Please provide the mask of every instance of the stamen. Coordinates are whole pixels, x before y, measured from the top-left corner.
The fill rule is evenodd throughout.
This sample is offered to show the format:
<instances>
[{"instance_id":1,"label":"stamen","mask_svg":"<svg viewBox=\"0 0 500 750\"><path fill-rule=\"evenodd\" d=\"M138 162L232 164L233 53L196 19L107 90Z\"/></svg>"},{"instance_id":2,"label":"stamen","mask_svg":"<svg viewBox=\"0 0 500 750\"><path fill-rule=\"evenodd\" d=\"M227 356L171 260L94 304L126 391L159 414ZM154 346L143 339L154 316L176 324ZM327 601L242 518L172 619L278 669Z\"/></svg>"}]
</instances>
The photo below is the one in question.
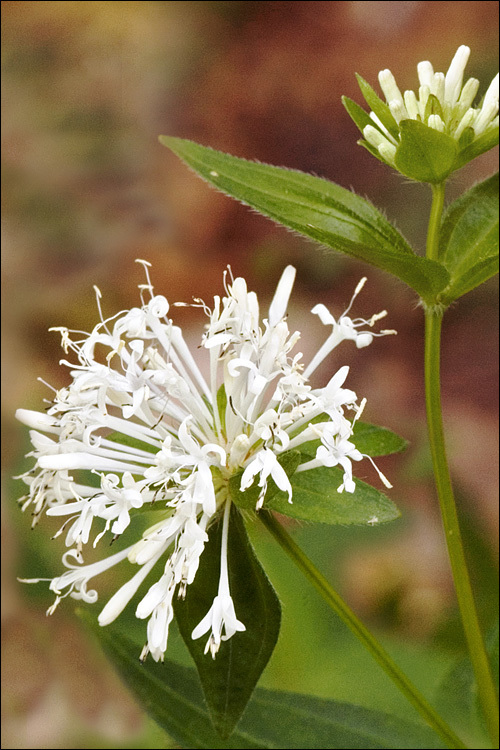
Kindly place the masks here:
<instances>
[{"instance_id":1,"label":"stamen","mask_svg":"<svg viewBox=\"0 0 500 750\"><path fill-rule=\"evenodd\" d=\"M363 277L358 283L352 296L350 302L348 306L344 312L341 317L344 317L350 310L356 298L359 294L365 285L367 281L367 277Z\"/></svg>"},{"instance_id":2,"label":"stamen","mask_svg":"<svg viewBox=\"0 0 500 750\"><path fill-rule=\"evenodd\" d=\"M393 489L393 486L377 466L374 461L369 455L365 454L362 455L369 460L373 466L380 478L385 487L389 489Z\"/></svg>"}]
</instances>

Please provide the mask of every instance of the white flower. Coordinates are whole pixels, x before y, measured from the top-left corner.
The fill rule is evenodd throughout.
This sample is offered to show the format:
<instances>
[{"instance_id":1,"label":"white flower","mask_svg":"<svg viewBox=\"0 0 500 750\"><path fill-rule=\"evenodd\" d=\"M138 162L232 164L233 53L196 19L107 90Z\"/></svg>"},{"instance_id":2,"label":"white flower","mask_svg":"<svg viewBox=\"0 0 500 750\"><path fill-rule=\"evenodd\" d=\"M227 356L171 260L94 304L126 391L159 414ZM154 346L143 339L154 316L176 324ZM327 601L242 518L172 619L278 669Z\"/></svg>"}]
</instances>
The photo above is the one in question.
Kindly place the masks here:
<instances>
[{"instance_id":1,"label":"white flower","mask_svg":"<svg viewBox=\"0 0 500 750\"><path fill-rule=\"evenodd\" d=\"M499 78L498 73L493 79L479 107L473 107L473 103L479 88L479 80L471 78L463 85L464 72L470 53L470 48L462 45L457 51L446 74L434 71L432 64L428 61L420 62L417 67L420 86L417 93L411 90L406 91L402 94L390 69L382 70L379 74L379 82L396 125L407 119L420 121L435 130L447 134L458 141L466 129L471 128L471 141L498 126L499 92ZM366 125L363 130L363 134L367 141L377 149L383 159L393 165L399 138L398 134L388 130L374 112L370 112L373 125Z\"/></svg>"},{"instance_id":2,"label":"white flower","mask_svg":"<svg viewBox=\"0 0 500 750\"><path fill-rule=\"evenodd\" d=\"M210 635L205 648L205 654L210 650L213 659L220 648L221 640L227 640L237 632L246 630L245 626L236 617L234 605L230 592L228 575L227 548L229 517L231 503L229 501L225 503L221 544L221 566L218 592L209 611L192 632L192 638L196 639L210 631ZM225 634L221 635L224 628Z\"/></svg>"},{"instance_id":3,"label":"white flower","mask_svg":"<svg viewBox=\"0 0 500 750\"><path fill-rule=\"evenodd\" d=\"M363 457L351 441L353 424L361 410L355 393L343 387L349 368L341 367L323 388L312 388L308 377L342 340L353 340L359 348L370 344L376 334L371 329L386 311L365 320L346 315L365 281L360 282L347 310L337 321L322 304L312 310L332 331L304 371L300 353L293 353L300 334L288 331L286 312L296 269L286 267L271 303L267 319L260 320L258 299L242 279L225 275L225 297L215 297L213 311L196 299L208 316L208 324L200 342L209 362L207 383L184 340L182 332L167 315L172 308L164 296L154 294L145 261L147 283L141 286L141 306L103 320L98 289L97 298L101 320L89 335L60 329L64 351L75 356L77 362L61 361L71 369L71 383L54 394L46 413L19 409L16 416L29 427L36 467L22 477L30 491L21 501L23 509L32 506L35 524L42 513L66 519L56 536L65 533L64 573L49 583L57 598L50 613L65 595L95 603L98 591L87 591L88 581L119 563L128 564L134 572L105 605L97 619L106 626L119 615L157 564L163 567L137 606L136 617L147 620L147 642L141 657L150 653L156 661L164 658L175 597L184 597L198 570L212 520L224 510L219 587L211 608L192 633L193 639L210 632L206 649L214 658L222 641L245 629L236 614L229 587L227 549L230 504L229 479L239 473L241 492L255 485L260 488L256 508L262 507L270 480L293 501L293 487L279 459L282 452L319 437L322 441L314 459L301 463L298 472L321 466L341 466L344 472L340 490L355 491L351 462ZM125 550L86 565L82 554L89 543L95 547L106 534L114 538L126 532L132 542ZM136 514L155 509L155 523L134 540L133 531Z\"/></svg>"},{"instance_id":4,"label":"white flower","mask_svg":"<svg viewBox=\"0 0 500 750\"><path fill-rule=\"evenodd\" d=\"M263 449L257 453L255 457L247 466L242 474L240 489L243 491L249 488L253 483L255 477L260 476L258 484L262 488L259 497L256 508L259 509L263 504L269 477L273 479L278 488L288 493L289 502L292 502L292 488L286 473L278 461L276 454L271 449Z\"/></svg>"}]
</instances>

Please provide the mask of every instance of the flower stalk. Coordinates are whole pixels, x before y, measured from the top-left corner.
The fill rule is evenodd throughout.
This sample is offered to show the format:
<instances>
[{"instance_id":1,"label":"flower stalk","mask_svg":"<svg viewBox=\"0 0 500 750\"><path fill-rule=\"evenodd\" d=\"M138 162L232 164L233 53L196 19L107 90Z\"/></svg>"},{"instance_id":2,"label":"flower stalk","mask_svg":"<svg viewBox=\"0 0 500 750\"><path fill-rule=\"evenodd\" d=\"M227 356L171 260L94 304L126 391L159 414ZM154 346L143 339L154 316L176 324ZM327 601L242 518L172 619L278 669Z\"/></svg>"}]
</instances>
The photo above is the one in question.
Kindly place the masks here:
<instances>
[{"instance_id":1,"label":"flower stalk","mask_svg":"<svg viewBox=\"0 0 500 750\"><path fill-rule=\"evenodd\" d=\"M402 671L383 647L364 625L308 558L284 528L269 511L259 512L259 518L287 554L316 589L328 605L342 620L367 649L387 674L424 719L442 739L448 748L467 748L464 744Z\"/></svg>"},{"instance_id":2,"label":"flower stalk","mask_svg":"<svg viewBox=\"0 0 500 750\"><path fill-rule=\"evenodd\" d=\"M432 191L432 201L428 229L426 249L426 258L437 261L439 253L439 236L441 220L444 205L445 195L445 182L431 185Z\"/></svg>"},{"instance_id":3,"label":"flower stalk","mask_svg":"<svg viewBox=\"0 0 500 750\"><path fill-rule=\"evenodd\" d=\"M498 724L498 702L478 617L467 567L445 447L440 388L440 349L443 311L436 307L427 307L425 313L425 386L428 433L436 485L451 567L462 621L471 661L478 686L479 698L482 706L493 747L498 746L499 739ZM427 235L427 257L434 260L438 258L440 225L444 201L445 185L441 184L433 186L433 198Z\"/></svg>"}]
</instances>

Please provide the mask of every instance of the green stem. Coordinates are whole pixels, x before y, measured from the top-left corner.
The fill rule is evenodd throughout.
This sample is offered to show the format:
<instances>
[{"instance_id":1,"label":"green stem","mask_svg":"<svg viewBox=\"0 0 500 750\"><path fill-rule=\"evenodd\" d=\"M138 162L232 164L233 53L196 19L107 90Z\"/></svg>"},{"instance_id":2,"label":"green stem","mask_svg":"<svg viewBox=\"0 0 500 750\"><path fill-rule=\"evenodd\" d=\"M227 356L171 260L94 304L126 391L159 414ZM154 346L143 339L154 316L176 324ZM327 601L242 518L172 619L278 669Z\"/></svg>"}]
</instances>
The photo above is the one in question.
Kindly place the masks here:
<instances>
[{"instance_id":1,"label":"green stem","mask_svg":"<svg viewBox=\"0 0 500 750\"><path fill-rule=\"evenodd\" d=\"M499 738L498 727L498 706L496 692L480 627L467 568L451 481L446 457L440 391L440 347L442 312L430 308L426 310L425 343L425 382L428 431L437 491L457 597L467 644L478 687L479 695L493 747L498 747Z\"/></svg>"},{"instance_id":2,"label":"green stem","mask_svg":"<svg viewBox=\"0 0 500 750\"><path fill-rule=\"evenodd\" d=\"M337 614L363 644L388 675L426 721L442 739L448 748L466 748L467 746L462 742L400 669L383 647L367 629L324 577L316 568L288 533L269 511L259 512L259 517L266 527L293 561L310 581L333 611Z\"/></svg>"},{"instance_id":3,"label":"green stem","mask_svg":"<svg viewBox=\"0 0 500 750\"><path fill-rule=\"evenodd\" d=\"M433 195L427 235L426 257L432 260L438 260L439 248L439 235L445 196L445 183L431 184Z\"/></svg>"}]
</instances>

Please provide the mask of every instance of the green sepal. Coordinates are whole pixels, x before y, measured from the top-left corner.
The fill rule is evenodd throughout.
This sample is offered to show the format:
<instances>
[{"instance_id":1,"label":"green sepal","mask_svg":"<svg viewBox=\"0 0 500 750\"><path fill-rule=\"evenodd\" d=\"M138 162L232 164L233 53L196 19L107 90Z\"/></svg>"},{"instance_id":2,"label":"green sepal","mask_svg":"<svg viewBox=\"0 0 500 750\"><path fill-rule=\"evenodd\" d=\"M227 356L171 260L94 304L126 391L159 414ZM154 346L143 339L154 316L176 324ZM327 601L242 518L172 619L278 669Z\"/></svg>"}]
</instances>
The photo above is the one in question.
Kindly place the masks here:
<instances>
[{"instance_id":1,"label":"green sepal","mask_svg":"<svg viewBox=\"0 0 500 750\"><path fill-rule=\"evenodd\" d=\"M400 143L395 154L395 166L403 174L413 180L437 184L443 182L455 168L455 163L458 149L456 141L448 135L440 132L416 120L407 119L400 122Z\"/></svg>"},{"instance_id":2,"label":"green sepal","mask_svg":"<svg viewBox=\"0 0 500 750\"><path fill-rule=\"evenodd\" d=\"M228 401L227 396L226 389L223 383L219 388L217 392L217 407L221 424L221 426L224 436L226 435L226 410Z\"/></svg>"},{"instance_id":3,"label":"green sepal","mask_svg":"<svg viewBox=\"0 0 500 750\"><path fill-rule=\"evenodd\" d=\"M106 439L119 444L145 451L149 453L155 454L159 452L162 446L156 446L120 432L113 432L107 435L106 434Z\"/></svg>"},{"instance_id":4,"label":"green sepal","mask_svg":"<svg viewBox=\"0 0 500 750\"><path fill-rule=\"evenodd\" d=\"M375 158L386 165L394 168L392 164L391 164L382 157L377 148L376 148L371 144L367 141L363 139L357 140L357 144L363 147Z\"/></svg>"},{"instance_id":5,"label":"green sepal","mask_svg":"<svg viewBox=\"0 0 500 750\"><path fill-rule=\"evenodd\" d=\"M436 96L430 93L427 100L423 120L426 124L430 115L438 115L443 121L443 112L442 107L440 102Z\"/></svg>"},{"instance_id":6,"label":"green sepal","mask_svg":"<svg viewBox=\"0 0 500 750\"><path fill-rule=\"evenodd\" d=\"M471 127L467 127L463 132L460 137L458 141L459 155L463 151L469 146L473 143L475 136L474 129Z\"/></svg>"},{"instance_id":7,"label":"green sepal","mask_svg":"<svg viewBox=\"0 0 500 750\"><path fill-rule=\"evenodd\" d=\"M356 73L356 77L361 90L362 95L370 108L394 138L398 139L399 128L397 123L391 112L389 107L376 93L367 81L363 77Z\"/></svg>"},{"instance_id":8,"label":"green sepal","mask_svg":"<svg viewBox=\"0 0 500 750\"><path fill-rule=\"evenodd\" d=\"M362 107L350 98L343 96L342 98L342 102L349 115L362 133L364 129L368 124L379 129L376 123Z\"/></svg>"},{"instance_id":9,"label":"green sepal","mask_svg":"<svg viewBox=\"0 0 500 750\"><path fill-rule=\"evenodd\" d=\"M497 145L499 141L499 125L495 127L491 127L466 146L459 151L454 166L454 171L462 167L469 162Z\"/></svg>"}]
</instances>

